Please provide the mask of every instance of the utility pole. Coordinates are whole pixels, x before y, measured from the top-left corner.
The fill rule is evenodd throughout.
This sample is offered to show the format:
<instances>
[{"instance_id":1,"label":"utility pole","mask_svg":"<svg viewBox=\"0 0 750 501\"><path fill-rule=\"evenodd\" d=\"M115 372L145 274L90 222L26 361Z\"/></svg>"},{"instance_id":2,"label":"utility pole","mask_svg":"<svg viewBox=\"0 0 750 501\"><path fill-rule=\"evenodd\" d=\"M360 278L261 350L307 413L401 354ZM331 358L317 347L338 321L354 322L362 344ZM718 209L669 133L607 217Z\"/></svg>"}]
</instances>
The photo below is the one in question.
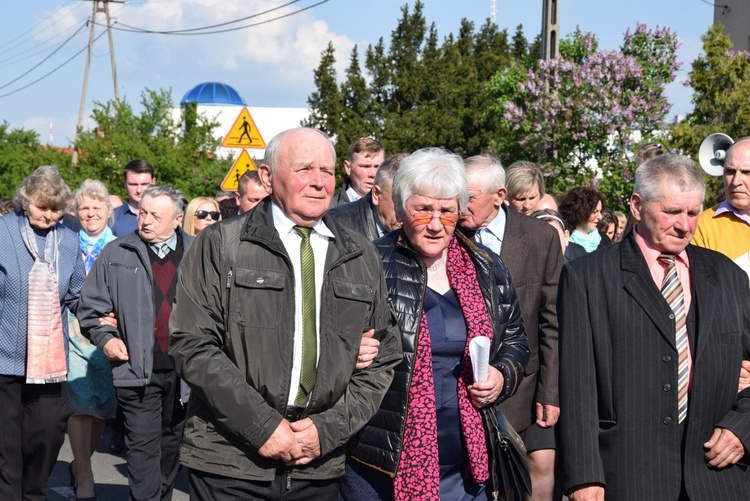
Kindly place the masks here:
<instances>
[{"instance_id":1,"label":"utility pole","mask_svg":"<svg viewBox=\"0 0 750 501\"><path fill-rule=\"evenodd\" d=\"M542 44L542 50L541 59L545 60L549 60L557 57L559 48L559 0L543 0L542 23L542 34L541 38Z\"/></svg>"},{"instance_id":2,"label":"utility pole","mask_svg":"<svg viewBox=\"0 0 750 501\"><path fill-rule=\"evenodd\" d=\"M119 102L119 93L117 81L115 57L111 26L112 26L109 8L109 3L124 3L124 0L89 0L93 2L93 8L91 18L89 21L90 26L90 30L81 99L77 122L75 139L72 160L72 165L77 165L78 161L78 154L77 143L82 127L83 114L85 105L90 64L96 21L96 17L99 12L103 13L105 17L107 29L112 73L114 88L115 99Z\"/></svg>"},{"instance_id":3,"label":"utility pole","mask_svg":"<svg viewBox=\"0 0 750 501\"><path fill-rule=\"evenodd\" d=\"M541 37L542 47L541 60L548 61L558 56L559 48L559 0L543 0L542 19L542 28ZM544 146L541 140L537 146L537 153L539 158L542 158L544 154ZM549 82L545 80L545 87L548 91ZM539 121L544 122L543 118L540 113ZM553 151L553 156L556 156L556 151Z\"/></svg>"}]
</instances>

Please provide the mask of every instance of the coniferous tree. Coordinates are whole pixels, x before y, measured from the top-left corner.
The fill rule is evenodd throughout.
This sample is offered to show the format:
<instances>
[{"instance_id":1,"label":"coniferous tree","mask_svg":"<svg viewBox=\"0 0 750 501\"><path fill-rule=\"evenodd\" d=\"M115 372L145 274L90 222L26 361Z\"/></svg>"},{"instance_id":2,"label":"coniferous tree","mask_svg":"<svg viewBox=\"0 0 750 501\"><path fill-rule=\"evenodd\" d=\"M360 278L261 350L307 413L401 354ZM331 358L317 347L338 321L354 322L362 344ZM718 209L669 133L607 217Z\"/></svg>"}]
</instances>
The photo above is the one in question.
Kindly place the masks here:
<instances>
[{"instance_id":1,"label":"coniferous tree","mask_svg":"<svg viewBox=\"0 0 750 501\"><path fill-rule=\"evenodd\" d=\"M322 54L320 63L314 74L314 80L317 90L312 93L308 99L311 112L309 117L302 122L303 126L318 128L333 137L339 129L342 111L342 98L337 81L337 73L334 66L336 62L334 45L330 42Z\"/></svg>"}]
</instances>

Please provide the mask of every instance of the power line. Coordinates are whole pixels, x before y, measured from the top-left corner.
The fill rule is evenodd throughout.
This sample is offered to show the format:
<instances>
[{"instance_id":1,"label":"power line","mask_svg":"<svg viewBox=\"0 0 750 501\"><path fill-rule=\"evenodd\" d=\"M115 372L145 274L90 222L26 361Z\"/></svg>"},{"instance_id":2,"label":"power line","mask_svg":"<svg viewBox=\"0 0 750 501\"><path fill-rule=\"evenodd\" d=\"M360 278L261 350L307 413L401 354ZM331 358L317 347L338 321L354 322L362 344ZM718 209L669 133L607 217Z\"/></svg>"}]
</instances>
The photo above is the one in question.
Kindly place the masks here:
<instances>
[{"instance_id":1,"label":"power line","mask_svg":"<svg viewBox=\"0 0 750 501\"><path fill-rule=\"evenodd\" d=\"M116 24L112 26L112 29L125 32L151 34L175 35L182 36L209 35L237 31L266 24L295 15L328 2L331 0L323 0L319 2L290 13L266 20L251 24L227 29L210 31L185 33L181 31L159 31L147 30L138 28L134 29L129 29L119 28ZM195 28L191 30L207 29L207 26L202 28ZM255 17L262 14L258 14L252 17ZM98 23L99 26L104 26Z\"/></svg>"},{"instance_id":2,"label":"power line","mask_svg":"<svg viewBox=\"0 0 750 501\"><path fill-rule=\"evenodd\" d=\"M720 7L724 10L722 10L722 15L726 14L730 9L730 6L725 4L717 4L713 2L706 0L701 0L702 2L712 6L715 7Z\"/></svg>"},{"instance_id":3,"label":"power line","mask_svg":"<svg viewBox=\"0 0 750 501\"><path fill-rule=\"evenodd\" d=\"M71 31L76 29L75 24L69 27L34 46L0 60L0 67L7 66L26 61L29 58L46 51L58 43L58 40L64 38ZM55 43L47 43L52 41L54 39Z\"/></svg>"},{"instance_id":4,"label":"power line","mask_svg":"<svg viewBox=\"0 0 750 501\"><path fill-rule=\"evenodd\" d=\"M19 80L33 71L50 58L66 45L69 41L79 33L88 23L82 23L80 27L67 39L52 52L38 63L28 70L19 76L12 80L1 86L0 85L0 89L3 89L14 83Z\"/></svg>"},{"instance_id":5,"label":"power line","mask_svg":"<svg viewBox=\"0 0 750 501\"><path fill-rule=\"evenodd\" d=\"M21 91L37 83L55 72L72 61L75 58L86 50L87 50L88 45L79 51L64 62L46 74L39 78L20 88L5 94L0 95L0 99L6 97ZM95 41L102 37L106 32L105 30L94 39Z\"/></svg>"},{"instance_id":6,"label":"power line","mask_svg":"<svg viewBox=\"0 0 750 501\"><path fill-rule=\"evenodd\" d=\"M51 19L69 3L74 0L67 0L69 1L59 7L48 16L14 38L0 45L0 49L4 49L0 51L0 54L4 54L24 44L33 37L26 37L24 36L34 31L38 27L46 23ZM39 43L43 44L59 35L60 34L56 34L51 37ZM22 38L22 41L5 49L3 48ZM50 24L49 27L54 26L61 21L61 18ZM73 9L77 9L83 3L78 3Z\"/></svg>"},{"instance_id":7,"label":"power line","mask_svg":"<svg viewBox=\"0 0 750 501\"><path fill-rule=\"evenodd\" d=\"M181 30L163 31L148 30L123 24L124 28L120 28L115 25L111 25L111 29L127 32L150 34L179 35L184 36L217 34L241 30L266 24L293 16L329 2L331 0L323 0L293 12L278 16L267 20L227 29L208 31L203 31L240 22L258 17L278 10L299 2L301 0L294 0L280 6L253 15L222 23L195 28ZM31 86L51 75L69 63L88 48L84 47L68 59L44 75L20 88L0 95L0 98L10 96ZM0 89L4 88L18 80L40 66L72 39L86 24L85 23L70 37L54 51L39 63L19 77L4 85ZM3 47L34 29L32 28L0 47ZM96 41L108 32L104 31L92 40ZM93 20L93 25L108 27L99 23ZM63 5L54 12L61 10ZM44 22L40 21L35 27Z\"/></svg>"},{"instance_id":8,"label":"power line","mask_svg":"<svg viewBox=\"0 0 750 501\"><path fill-rule=\"evenodd\" d=\"M122 23L117 23L134 31L155 34L175 34L199 31L220 27L244 21L250 19L262 16L269 13L286 7L299 2L301 0L293 0L293 1L265 11L242 18L231 21L221 23L202 27L178 30L160 31L156 31L148 30L132 26Z\"/></svg>"}]
</instances>

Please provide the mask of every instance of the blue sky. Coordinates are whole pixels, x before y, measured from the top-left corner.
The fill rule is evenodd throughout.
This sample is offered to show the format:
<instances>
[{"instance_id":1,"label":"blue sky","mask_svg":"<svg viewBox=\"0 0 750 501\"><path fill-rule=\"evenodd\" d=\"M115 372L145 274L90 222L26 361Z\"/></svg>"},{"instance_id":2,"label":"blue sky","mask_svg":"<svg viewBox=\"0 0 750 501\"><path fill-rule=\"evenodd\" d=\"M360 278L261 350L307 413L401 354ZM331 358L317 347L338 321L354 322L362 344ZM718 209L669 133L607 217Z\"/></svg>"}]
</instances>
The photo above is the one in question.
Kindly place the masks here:
<instances>
[{"instance_id":1,"label":"blue sky","mask_svg":"<svg viewBox=\"0 0 750 501\"><path fill-rule=\"evenodd\" d=\"M138 108L142 89L171 89L176 104L191 87L206 81L221 81L234 87L251 106L306 107L306 99L314 89L313 72L322 51L330 40L335 46L341 76L355 43L362 53L382 36L387 43L405 4L414 5L414 0L331 0L314 7L321 0L299 0L272 13L239 24L247 24L276 17L303 9L308 10L258 26L228 33L202 36L172 36L114 31L114 45L120 96ZM0 20L0 96L20 89L57 67L87 45L88 27L78 30L91 14L93 2L82 0L4 0ZM700 37L713 21L713 7L704 0L632 0L625 2L594 0L560 0L561 36L580 28L597 34L602 49L617 49L625 31L640 22L652 27L667 26L676 32L682 44L677 56L683 64L676 81L668 87L668 97L673 106L671 115L690 111L690 89L682 86L692 61L702 52ZM41 81L0 99L0 121L39 132L42 143L48 142L50 123L54 126L54 144L64 146L72 142L80 102L85 60L85 52ZM110 3L110 12L118 24L159 31L185 29L231 21L287 4L291 0L245 0L237 3L220 0L135 0L120 4ZM441 37L457 31L461 17L469 19L479 27L490 14L490 0L425 0L424 14L428 22L434 22ZM540 31L542 0L497 0L497 24L512 34L519 23L530 40ZM96 101L104 102L114 97L106 34L94 44L85 112L87 118ZM50 57L50 53L70 37L70 41ZM83 126L92 126L91 119L85 118ZM102 13L96 20L105 23ZM97 26L95 37L103 31ZM38 65L24 77L18 77Z\"/></svg>"}]
</instances>

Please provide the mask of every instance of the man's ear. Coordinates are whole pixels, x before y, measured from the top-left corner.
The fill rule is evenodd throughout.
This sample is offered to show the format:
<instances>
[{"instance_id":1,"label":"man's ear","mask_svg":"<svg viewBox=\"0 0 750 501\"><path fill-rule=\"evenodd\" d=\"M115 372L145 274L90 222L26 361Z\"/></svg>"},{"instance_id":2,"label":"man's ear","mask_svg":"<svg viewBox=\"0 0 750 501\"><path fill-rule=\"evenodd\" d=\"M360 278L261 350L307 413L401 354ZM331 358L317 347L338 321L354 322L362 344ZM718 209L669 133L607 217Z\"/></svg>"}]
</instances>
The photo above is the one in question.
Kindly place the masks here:
<instances>
[{"instance_id":1,"label":"man's ear","mask_svg":"<svg viewBox=\"0 0 750 501\"><path fill-rule=\"evenodd\" d=\"M643 205L642 199L638 193L633 193L630 200L630 211L633 216L637 221L641 221L642 217Z\"/></svg>"},{"instance_id":2,"label":"man's ear","mask_svg":"<svg viewBox=\"0 0 750 501\"><path fill-rule=\"evenodd\" d=\"M347 176L351 176L351 165L349 161L348 160L344 160L343 165L345 172Z\"/></svg>"},{"instance_id":3,"label":"man's ear","mask_svg":"<svg viewBox=\"0 0 750 501\"><path fill-rule=\"evenodd\" d=\"M377 185L373 185L372 189L371 190L371 196L373 205L377 207L379 204L381 193L382 195L381 188Z\"/></svg>"},{"instance_id":4,"label":"man's ear","mask_svg":"<svg viewBox=\"0 0 750 501\"><path fill-rule=\"evenodd\" d=\"M259 177L263 186L270 195L272 193L271 182L272 178L272 174L270 168L267 164L262 164L257 168Z\"/></svg>"},{"instance_id":5,"label":"man's ear","mask_svg":"<svg viewBox=\"0 0 750 501\"><path fill-rule=\"evenodd\" d=\"M495 200L494 204L496 208L500 208L505 200L507 195L507 189L504 187L500 187L495 194Z\"/></svg>"}]
</instances>

